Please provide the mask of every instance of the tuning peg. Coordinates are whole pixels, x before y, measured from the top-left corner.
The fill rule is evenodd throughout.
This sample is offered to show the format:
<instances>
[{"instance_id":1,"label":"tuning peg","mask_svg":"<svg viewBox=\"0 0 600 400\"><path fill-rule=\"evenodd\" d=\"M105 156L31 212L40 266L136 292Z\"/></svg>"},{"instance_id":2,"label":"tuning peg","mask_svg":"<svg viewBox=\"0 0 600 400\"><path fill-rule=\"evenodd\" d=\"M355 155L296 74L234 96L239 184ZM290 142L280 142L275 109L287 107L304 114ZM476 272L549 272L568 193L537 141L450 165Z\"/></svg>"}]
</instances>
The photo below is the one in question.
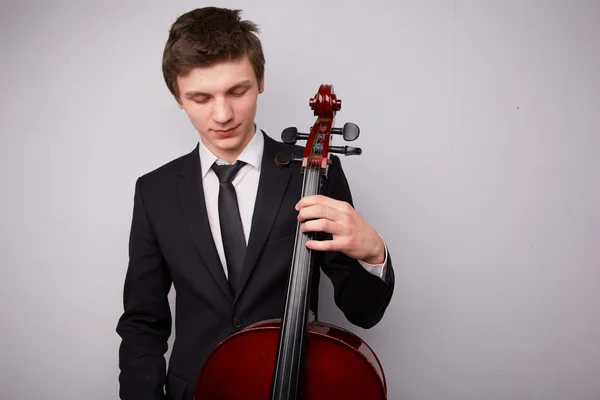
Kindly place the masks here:
<instances>
[{"instance_id":1,"label":"tuning peg","mask_svg":"<svg viewBox=\"0 0 600 400\"><path fill-rule=\"evenodd\" d=\"M292 153L288 152L280 152L276 155L275 160L276 164L281 168L288 167L291 163L296 162L301 163L302 161L302 157L296 156Z\"/></svg>"},{"instance_id":2,"label":"tuning peg","mask_svg":"<svg viewBox=\"0 0 600 400\"><path fill-rule=\"evenodd\" d=\"M358 155L362 154L362 150L361 148L346 146L330 146L328 150L332 153L338 153L346 155Z\"/></svg>"},{"instance_id":3,"label":"tuning peg","mask_svg":"<svg viewBox=\"0 0 600 400\"><path fill-rule=\"evenodd\" d=\"M359 127L353 123L347 123L341 128L332 128L331 131L332 134L342 134L345 141L351 141L355 140L359 137L360 131Z\"/></svg>"},{"instance_id":4,"label":"tuning peg","mask_svg":"<svg viewBox=\"0 0 600 400\"><path fill-rule=\"evenodd\" d=\"M281 136L283 142L287 144L295 144L297 140L304 140L308 139L309 135L310 134L299 133L296 127L289 127L285 129L284 129Z\"/></svg>"}]
</instances>

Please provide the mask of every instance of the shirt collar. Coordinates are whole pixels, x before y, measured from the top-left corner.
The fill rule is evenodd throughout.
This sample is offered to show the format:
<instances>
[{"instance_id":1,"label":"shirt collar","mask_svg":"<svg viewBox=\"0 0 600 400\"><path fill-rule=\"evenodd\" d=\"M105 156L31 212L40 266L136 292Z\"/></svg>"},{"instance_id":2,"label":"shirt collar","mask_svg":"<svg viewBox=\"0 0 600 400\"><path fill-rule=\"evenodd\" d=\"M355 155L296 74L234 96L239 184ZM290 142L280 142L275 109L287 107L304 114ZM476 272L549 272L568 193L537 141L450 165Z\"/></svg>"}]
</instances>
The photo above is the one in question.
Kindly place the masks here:
<instances>
[{"instance_id":1,"label":"shirt collar","mask_svg":"<svg viewBox=\"0 0 600 400\"><path fill-rule=\"evenodd\" d=\"M263 152L264 148L264 138L257 124L255 124L255 131L253 137L240 154L236 160L242 161L255 168L260 172ZM199 140L199 155L201 163L201 168L202 178L204 178L211 168L215 161L227 164L224 160L221 160L217 157L203 144L202 140Z\"/></svg>"}]
</instances>

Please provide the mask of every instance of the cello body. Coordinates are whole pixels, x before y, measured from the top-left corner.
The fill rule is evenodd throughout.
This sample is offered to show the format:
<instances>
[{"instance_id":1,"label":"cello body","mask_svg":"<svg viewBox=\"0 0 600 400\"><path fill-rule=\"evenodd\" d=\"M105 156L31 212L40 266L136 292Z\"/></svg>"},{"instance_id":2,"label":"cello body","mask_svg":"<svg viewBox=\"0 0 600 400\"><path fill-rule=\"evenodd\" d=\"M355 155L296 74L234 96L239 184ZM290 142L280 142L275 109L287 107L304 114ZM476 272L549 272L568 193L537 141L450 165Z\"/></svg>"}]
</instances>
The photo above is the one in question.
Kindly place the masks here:
<instances>
[{"instance_id":1,"label":"cello body","mask_svg":"<svg viewBox=\"0 0 600 400\"><path fill-rule=\"evenodd\" d=\"M215 347L204 362L196 380L194 400L317 400L333 399L354 400L387 400L387 386L382 366L373 350L358 336L344 329L320 321L309 321L309 301L311 290L311 276L316 268L314 255L306 245L308 240L317 239L318 235L313 232L301 232L301 222L298 222L292 257L283 318L258 322L226 338ZM302 197L319 194L330 164L329 153L362 154L360 149L347 146L329 146L332 134L343 135L344 139L350 141L358 137L359 131L356 125L348 123L341 129L332 127L335 114L341 107L341 100L337 99L330 85L321 85L316 95L308 101L317 118L309 134L298 133L297 128L287 128L282 134L283 143L293 144L298 140L307 140L303 155L279 154L275 161L282 169L294 161L302 164L301 171L303 178Z\"/></svg>"},{"instance_id":2,"label":"cello body","mask_svg":"<svg viewBox=\"0 0 600 400\"><path fill-rule=\"evenodd\" d=\"M311 322L308 328L308 341L305 363L306 367L301 399L319 400L323 399L374 400L386 399L386 384L382 367L376 355L368 345L356 335L339 327L321 322ZM279 320L269 320L254 324L230 336L218 345L208 358L205 363L196 385L195 399L231 400L235 399L254 400L263 400L270 399L271 385L281 324Z\"/></svg>"}]
</instances>

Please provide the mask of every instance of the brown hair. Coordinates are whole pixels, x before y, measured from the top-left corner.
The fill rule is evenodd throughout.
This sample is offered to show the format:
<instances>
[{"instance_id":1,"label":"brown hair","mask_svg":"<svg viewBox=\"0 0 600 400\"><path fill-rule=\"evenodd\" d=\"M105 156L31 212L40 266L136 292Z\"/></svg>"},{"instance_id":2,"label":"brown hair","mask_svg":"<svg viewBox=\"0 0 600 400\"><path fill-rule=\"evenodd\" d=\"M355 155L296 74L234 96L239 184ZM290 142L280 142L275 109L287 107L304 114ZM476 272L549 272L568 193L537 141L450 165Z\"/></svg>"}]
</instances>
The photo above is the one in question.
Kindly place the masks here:
<instances>
[{"instance_id":1,"label":"brown hair","mask_svg":"<svg viewBox=\"0 0 600 400\"><path fill-rule=\"evenodd\" d=\"M164 48L162 64L163 75L168 89L179 100L177 77L185 74L195 67L212 65L219 62L236 59L245 55L249 57L259 83L263 78L265 61L261 43L257 36L259 29L257 25L250 21L240 19L241 10L235 10L213 7L205 7L190 11L178 17L171 27L168 39Z\"/></svg>"}]
</instances>

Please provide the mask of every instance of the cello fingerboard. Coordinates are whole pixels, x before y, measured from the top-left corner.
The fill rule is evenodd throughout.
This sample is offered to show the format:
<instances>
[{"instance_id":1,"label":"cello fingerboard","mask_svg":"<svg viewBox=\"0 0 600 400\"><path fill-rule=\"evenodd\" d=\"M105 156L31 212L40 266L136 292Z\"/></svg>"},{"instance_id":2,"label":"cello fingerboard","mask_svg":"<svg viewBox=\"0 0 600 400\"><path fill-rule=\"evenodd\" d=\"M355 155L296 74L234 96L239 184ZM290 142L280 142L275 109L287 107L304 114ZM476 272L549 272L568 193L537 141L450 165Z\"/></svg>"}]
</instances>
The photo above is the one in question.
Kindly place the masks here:
<instances>
[{"instance_id":1,"label":"cello fingerboard","mask_svg":"<svg viewBox=\"0 0 600 400\"><path fill-rule=\"evenodd\" d=\"M311 287L310 286L313 262L311 250L306 247L307 241L312 239L314 235L312 232L305 233L300 230L301 223L297 224L295 247L293 255L288 287L286 306L282 321L272 385L271 400L297 400L301 399L304 360L308 335L307 328ZM320 183L320 172L318 168L307 168L304 172L304 178L302 196L318 194Z\"/></svg>"}]
</instances>

